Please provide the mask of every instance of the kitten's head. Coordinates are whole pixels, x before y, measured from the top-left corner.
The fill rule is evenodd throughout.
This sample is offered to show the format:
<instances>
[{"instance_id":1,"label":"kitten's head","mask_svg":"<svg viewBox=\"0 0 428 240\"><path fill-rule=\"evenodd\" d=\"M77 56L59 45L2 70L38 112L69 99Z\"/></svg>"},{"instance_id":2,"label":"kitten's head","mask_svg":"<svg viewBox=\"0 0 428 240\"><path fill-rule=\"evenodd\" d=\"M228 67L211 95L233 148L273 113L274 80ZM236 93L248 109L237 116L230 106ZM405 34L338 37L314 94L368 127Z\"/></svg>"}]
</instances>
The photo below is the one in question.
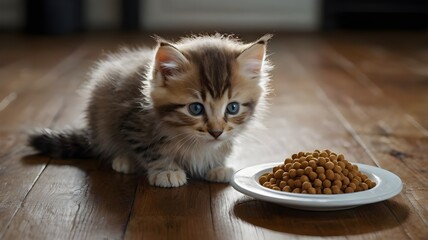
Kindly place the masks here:
<instances>
[{"instance_id":1,"label":"kitten's head","mask_svg":"<svg viewBox=\"0 0 428 240\"><path fill-rule=\"evenodd\" d=\"M191 136L200 141L215 142L229 139L241 131L255 117L262 105L265 96L268 80L268 73L270 66L266 58L266 44L272 35L265 35L254 43L244 44L234 39L222 36L206 36L187 38L172 44L161 39L155 53L150 97L151 96L154 106L164 126L174 130L176 134Z\"/></svg>"}]
</instances>

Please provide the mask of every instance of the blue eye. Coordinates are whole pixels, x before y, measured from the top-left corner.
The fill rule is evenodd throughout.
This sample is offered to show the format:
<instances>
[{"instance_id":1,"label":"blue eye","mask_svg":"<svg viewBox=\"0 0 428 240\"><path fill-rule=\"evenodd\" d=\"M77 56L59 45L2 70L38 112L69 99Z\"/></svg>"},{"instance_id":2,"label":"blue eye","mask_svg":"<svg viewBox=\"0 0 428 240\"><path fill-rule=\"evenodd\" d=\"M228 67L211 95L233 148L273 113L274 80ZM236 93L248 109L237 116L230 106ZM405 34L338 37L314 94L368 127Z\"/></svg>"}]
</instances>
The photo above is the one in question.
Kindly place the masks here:
<instances>
[{"instance_id":1,"label":"blue eye","mask_svg":"<svg viewBox=\"0 0 428 240\"><path fill-rule=\"evenodd\" d=\"M240 107L239 103L235 102L231 102L233 103L229 103L226 108L226 112L229 114L234 115L238 113L240 108Z\"/></svg>"},{"instance_id":2,"label":"blue eye","mask_svg":"<svg viewBox=\"0 0 428 240\"><path fill-rule=\"evenodd\" d=\"M194 116L198 116L202 114L203 114L204 110L204 106L200 103L194 102L196 103L192 103L188 105L188 110L190 114Z\"/></svg>"}]
</instances>

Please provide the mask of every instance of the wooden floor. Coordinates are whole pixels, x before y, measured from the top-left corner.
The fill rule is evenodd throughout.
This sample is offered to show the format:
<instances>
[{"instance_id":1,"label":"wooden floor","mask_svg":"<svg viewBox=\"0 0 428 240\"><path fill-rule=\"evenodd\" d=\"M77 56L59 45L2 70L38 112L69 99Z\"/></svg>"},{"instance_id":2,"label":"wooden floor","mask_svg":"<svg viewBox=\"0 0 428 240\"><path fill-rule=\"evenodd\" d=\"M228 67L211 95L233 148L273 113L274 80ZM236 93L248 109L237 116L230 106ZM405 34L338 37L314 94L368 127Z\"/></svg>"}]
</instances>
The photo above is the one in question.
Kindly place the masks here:
<instances>
[{"instance_id":1,"label":"wooden floor","mask_svg":"<svg viewBox=\"0 0 428 240\"><path fill-rule=\"evenodd\" d=\"M270 111L265 121L266 129L252 131L254 137L247 139L236 161L229 163L237 169L266 162L279 162L293 153L304 150L329 149L345 154L351 161L382 167L399 175L405 184L401 194L387 201L342 211L330 212L309 212L290 209L252 199L236 191L227 184L216 184L192 180L186 186L174 189L151 188L143 176L121 175L92 160L63 160L31 155L32 151L25 146L27 131L37 127L58 128L82 124L83 101L79 96L78 90L94 60L106 52L115 50L122 45L154 44L149 35L88 35L53 38L0 35L0 239L254 239L310 239L314 238L343 239L428 239L428 33L404 33L368 34L358 33L317 35L294 35L276 34L269 47L276 69L273 73L273 89ZM245 40L255 40L258 35L247 34Z\"/></svg>"}]
</instances>

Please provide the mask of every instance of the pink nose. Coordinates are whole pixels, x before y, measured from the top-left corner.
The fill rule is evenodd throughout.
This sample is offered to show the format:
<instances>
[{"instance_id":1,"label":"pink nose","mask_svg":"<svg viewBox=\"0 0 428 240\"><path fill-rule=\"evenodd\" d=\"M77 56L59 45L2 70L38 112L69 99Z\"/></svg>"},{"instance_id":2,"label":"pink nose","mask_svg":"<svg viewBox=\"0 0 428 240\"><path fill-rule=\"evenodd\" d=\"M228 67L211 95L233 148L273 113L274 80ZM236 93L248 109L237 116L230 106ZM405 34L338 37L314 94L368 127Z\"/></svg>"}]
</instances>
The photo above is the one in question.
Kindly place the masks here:
<instances>
[{"instance_id":1,"label":"pink nose","mask_svg":"<svg viewBox=\"0 0 428 240\"><path fill-rule=\"evenodd\" d=\"M216 139L221 135L223 131L219 130L214 130L212 131L210 130L208 131L210 135L214 137Z\"/></svg>"}]
</instances>

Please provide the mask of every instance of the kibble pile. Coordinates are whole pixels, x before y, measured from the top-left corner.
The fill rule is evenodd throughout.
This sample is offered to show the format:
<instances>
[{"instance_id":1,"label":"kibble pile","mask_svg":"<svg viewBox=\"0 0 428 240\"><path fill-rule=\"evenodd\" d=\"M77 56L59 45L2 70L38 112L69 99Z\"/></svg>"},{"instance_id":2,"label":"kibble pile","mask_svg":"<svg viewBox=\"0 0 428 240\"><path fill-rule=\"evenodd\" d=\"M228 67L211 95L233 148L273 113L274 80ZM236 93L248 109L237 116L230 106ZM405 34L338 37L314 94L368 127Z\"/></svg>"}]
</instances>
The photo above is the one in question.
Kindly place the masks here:
<instances>
[{"instance_id":1,"label":"kibble pile","mask_svg":"<svg viewBox=\"0 0 428 240\"><path fill-rule=\"evenodd\" d=\"M364 174L359 171L358 166L352 164L346 160L342 154L337 154L328 150L321 151L317 150L313 152L300 152L297 154L293 154L291 158L285 159L284 163L273 168L273 172L263 174L259 179L260 184L270 189L287 192L313 194L336 194L357 192L367 190L372 188L377 184L372 181Z\"/></svg>"}]
</instances>

